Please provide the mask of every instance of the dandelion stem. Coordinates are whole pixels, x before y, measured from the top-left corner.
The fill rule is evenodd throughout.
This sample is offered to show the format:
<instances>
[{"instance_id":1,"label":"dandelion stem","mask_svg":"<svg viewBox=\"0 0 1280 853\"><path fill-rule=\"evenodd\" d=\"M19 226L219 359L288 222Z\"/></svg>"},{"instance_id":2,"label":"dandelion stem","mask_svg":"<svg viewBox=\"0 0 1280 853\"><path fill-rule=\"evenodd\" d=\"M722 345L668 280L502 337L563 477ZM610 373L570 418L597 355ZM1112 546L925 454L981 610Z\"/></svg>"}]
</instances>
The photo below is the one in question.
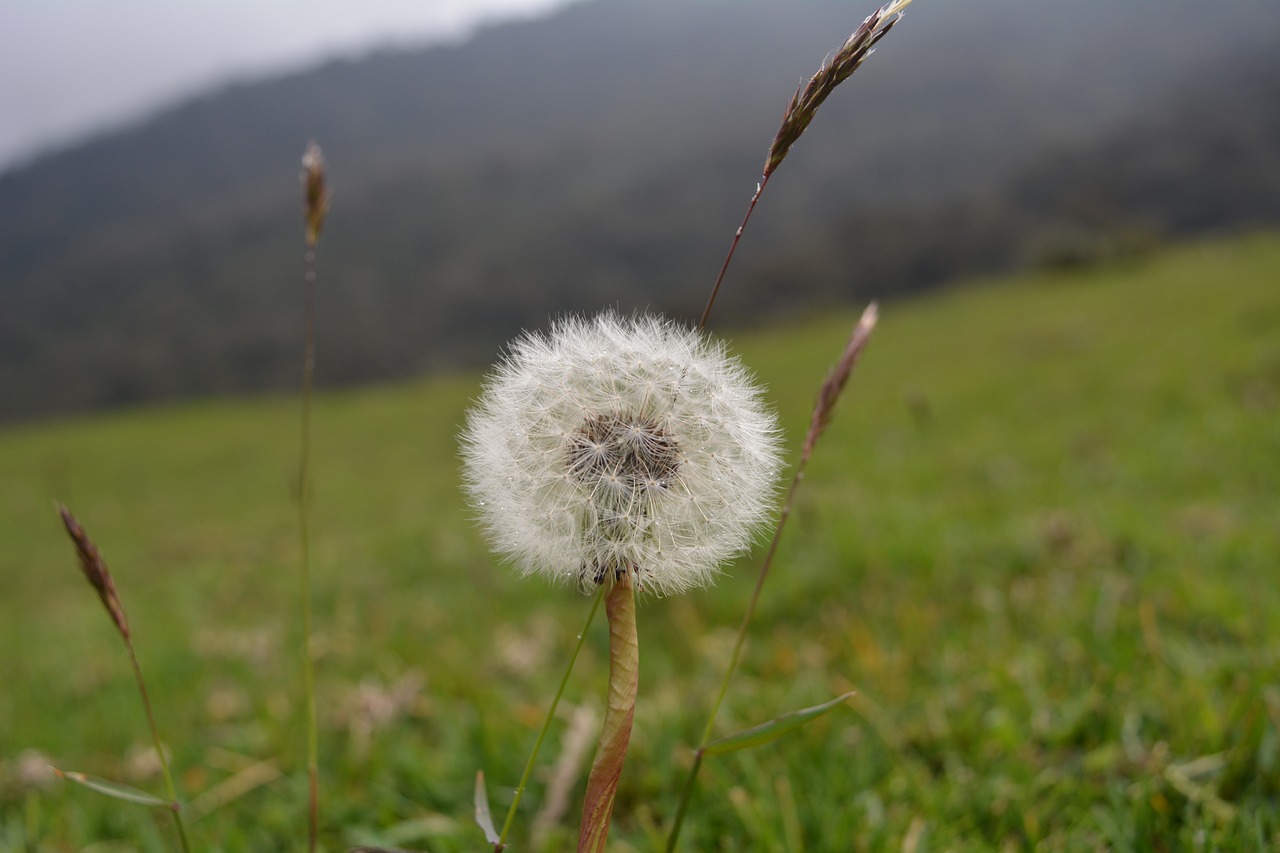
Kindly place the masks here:
<instances>
[{"instance_id":1,"label":"dandelion stem","mask_svg":"<svg viewBox=\"0 0 1280 853\"><path fill-rule=\"evenodd\" d=\"M577 853L603 853L608 836L616 793L629 745L638 690L638 673L639 659L634 586L630 572L626 572L614 584L607 596L606 603L610 632L610 676L606 711L596 755L588 779Z\"/></svg>"},{"instance_id":2,"label":"dandelion stem","mask_svg":"<svg viewBox=\"0 0 1280 853\"><path fill-rule=\"evenodd\" d=\"M594 598L585 623L578 637L561 680L525 766L503 825L495 851L501 851L505 845L505 841L513 822L520 801L529 779L538 754L548 732L557 708L586 637L604 594L603 586Z\"/></svg>"},{"instance_id":3,"label":"dandelion stem","mask_svg":"<svg viewBox=\"0 0 1280 853\"><path fill-rule=\"evenodd\" d=\"M714 724L740 660L749 627L758 605L764 583L769 573L793 507L795 495L803 481L808 463L819 439L831 421L835 407L856 362L878 320L878 305L871 303L855 325L841 358L825 379L816 402L801 453L767 551L761 565L754 588L741 624L730 659L705 726L683 789L666 847L667 853L674 851L707 745L711 740Z\"/></svg>"}]
</instances>

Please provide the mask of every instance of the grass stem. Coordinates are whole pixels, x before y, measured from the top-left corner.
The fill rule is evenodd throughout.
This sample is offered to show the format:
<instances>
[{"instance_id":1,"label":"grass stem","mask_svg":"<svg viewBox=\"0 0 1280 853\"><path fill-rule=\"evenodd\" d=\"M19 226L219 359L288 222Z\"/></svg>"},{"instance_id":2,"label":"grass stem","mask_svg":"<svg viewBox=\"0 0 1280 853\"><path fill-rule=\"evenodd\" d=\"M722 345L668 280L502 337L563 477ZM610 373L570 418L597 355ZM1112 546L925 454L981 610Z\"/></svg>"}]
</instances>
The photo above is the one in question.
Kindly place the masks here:
<instances>
[{"instance_id":1,"label":"grass stem","mask_svg":"<svg viewBox=\"0 0 1280 853\"><path fill-rule=\"evenodd\" d=\"M770 178L809 125L818 109L836 87L854 73L870 54L875 45L901 19L902 11L912 0L892 0L874 11L845 42L835 56L824 62L808 83L798 88L785 110L781 125L772 143L761 175L741 223L736 230L697 327L705 329L727 270L747 224ZM825 383L790 487L746 612L725 674L710 713L681 795L666 848L669 853L674 850L715 721L739 661L749 625L757 607L762 587L770 569L798 487L817 439L829 420L832 409L855 358L875 322L874 304L858 324L841 363ZM844 371L832 393L832 382L840 370Z\"/></svg>"},{"instance_id":2,"label":"grass stem","mask_svg":"<svg viewBox=\"0 0 1280 853\"><path fill-rule=\"evenodd\" d=\"M304 296L304 350L299 473L297 498L300 557L300 592L302 615L304 700L306 707L308 786L308 852L315 853L318 841L319 803L318 737L314 675L310 549L310 475L311 415L315 358L316 262L316 247L329 206L324 160L319 146L311 142L304 153L302 179L304 191L305 247L303 262Z\"/></svg>"},{"instance_id":3,"label":"grass stem","mask_svg":"<svg viewBox=\"0 0 1280 853\"><path fill-rule=\"evenodd\" d=\"M298 520L300 555L300 593L302 614L304 699L306 707L307 758L308 776L308 850L314 853L318 839L318 743L312 635L312 611L310 569L310 520L309 516L311 408L313 391L315 289L316 279L314 246L308 245L304 257L305 314L304 357L299 475L298 486Z\"/></svg>"},{"instance_id":4,"label":"grass stem","mask_svg":"<svg viewBox=\"0 0 1280 853\"><path fill-rule=\"evenodd\" d=\"M699 331L705 329L724 278L746 227L769 179L771 173L765 173L757 184L756 190L752 196L743 219L736 230L728 251L717 276L707 303L701 316L698 326Z\"/></svg>"},{"instance_id":5,"label":"grass stem","mask_svg":"<svg viewBox=\"0 0 1280 853\"><path fill-rule=\"evenodd\" d=\"M543 744L568 681L604 593L603 586L594 598L585 623L580 632L557 690L524 768L513 799L504 822L495 851L501 851L511 827L520 801L529 779L538 754Z\"/></svg>"},{"instance_id":6,"label":"grass stem","mask_svg":"<svg viewBox=\"0 0 1280 853\"><path fill-rule=\"evenodd\" d=\"M163 748L149 695L132 640L132 634L121 598L101 553L78 521L65 506L58 504L56 508L76 549L82 572L97 593L123 640L142 702L154 748L161 766L169 807L173 815L183 853L189 853L189 846L181 813L181 806Z\"/></svg>"},{"instance_id":7,"label":"grass stem","mask_svg":"<svg viewBox=\"0 0 1280 853\"><path fill-rule=\"evenodd\" d=\"M191 853L181 812L181 805L179 801L169 765L164 751L143 675L131 638L127 635L124 639L130 662L140 694L154 748L160 763L167 796L170 802L175 826L183 853Z\"/></svg>"},{"instance_id":8,"label":"grass stem","mask_svg":"<svg viewBox=\"0 0 1280 853\"><path fill-rule=\"evenodd\" d=\"M816 402L801 453L767 551L763 560L727 666L694 756L694 760L683 788L666 846L667 853L674 851L707 745L711 740L714 724L740 660L749 627L756 611L764 584L768 576L793 507L795 496L804 478L807 466L817 442L831 421L835 407L856 362L878 320L878 306L873 302L863 313L855 325L841 358L825 379Z\"/></svg>"}]
</instances>

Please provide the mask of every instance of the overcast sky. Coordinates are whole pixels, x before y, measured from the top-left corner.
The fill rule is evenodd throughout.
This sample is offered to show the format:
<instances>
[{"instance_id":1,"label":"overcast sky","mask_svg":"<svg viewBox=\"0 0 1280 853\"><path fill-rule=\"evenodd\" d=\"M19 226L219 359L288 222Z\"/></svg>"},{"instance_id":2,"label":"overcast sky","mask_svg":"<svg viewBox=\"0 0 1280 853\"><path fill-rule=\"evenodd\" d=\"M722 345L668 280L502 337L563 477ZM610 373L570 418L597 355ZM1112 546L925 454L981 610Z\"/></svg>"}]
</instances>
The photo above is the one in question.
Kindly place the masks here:
<instances>
[{"instance_id":1,"label":"overcast sky","mask_svg":"<svg viewBox=\"0 0 1280 853\"><path fill-rule=\"evenodd\" d=\"M43 147L73 141L95 130L134 118L180 97L229 79L306 66L329 56L359 54L375 46L460 38L484 20L534 15L565 4L568 0L0 0L0 170L21 163Z\"/></svg>"}]
</instances>

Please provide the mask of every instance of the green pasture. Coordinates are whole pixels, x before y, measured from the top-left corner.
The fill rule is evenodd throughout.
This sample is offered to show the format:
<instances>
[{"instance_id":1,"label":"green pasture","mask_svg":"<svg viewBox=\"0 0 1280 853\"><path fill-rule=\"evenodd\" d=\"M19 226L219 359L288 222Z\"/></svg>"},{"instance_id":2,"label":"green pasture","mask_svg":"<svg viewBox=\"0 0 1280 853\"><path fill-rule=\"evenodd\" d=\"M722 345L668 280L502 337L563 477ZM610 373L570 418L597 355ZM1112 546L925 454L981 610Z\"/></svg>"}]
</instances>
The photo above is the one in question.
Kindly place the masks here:
<instances>
[{"instance_id":1,"label":"green pasture","mask_svg":"<svg viewBox=\"0 0 1280 853\"><path fill-rule=\"evenodd\" d=\"M707 760L681 843L684 850L1256 850L1280 848L1280 237L1260 237L1186 246L1121 266L985 282L882 308L882 320L812 464L718 729L722 734L853 689L857 697L807 728L753 751ZM294 497L299 421L296 399L201 402L8 428L0 434L0 851L171 851L170 823L153 813L47 777L48 763L162 791L125 653L58 524L53 501L66 502L104 552L123 597L199 851L302 850L306 795ZM324 849L338 852L363 844L423 851L484 850L471 816L474 773L482 768L501 816L590 602L572 590L519 579L489 556L460 499L455 438L478 374L321 396L314 411L314 545ZM640 602L641 682L633 745L618 796L611 850L658 850L753 581L758 560L746 558L708 591ZM585 775L565 759L603 704L607 637L595 623L517 823L510 851L570 849ZM733 348L762 378L796 448L825 370L839 355L856 314L840 311L801 323L734 335ZM548 812L547 789L557 772L573 781L566 813Z\"/></svg>"}]
</instances>

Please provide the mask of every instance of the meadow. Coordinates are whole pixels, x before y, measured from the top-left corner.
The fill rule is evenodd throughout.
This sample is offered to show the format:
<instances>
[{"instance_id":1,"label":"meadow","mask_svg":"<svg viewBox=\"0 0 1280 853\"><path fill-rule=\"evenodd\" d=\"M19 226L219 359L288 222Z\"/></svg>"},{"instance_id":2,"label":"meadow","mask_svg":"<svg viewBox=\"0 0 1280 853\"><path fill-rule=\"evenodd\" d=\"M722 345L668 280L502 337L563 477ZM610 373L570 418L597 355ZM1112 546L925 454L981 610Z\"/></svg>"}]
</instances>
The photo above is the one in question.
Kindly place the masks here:
<instances>
[{"instance_id":1,"label":"meadow","mask_svg":"<svg viewBox=\"0 0 1280 853\"><path fill-rule=\"evenodd\" d=\"M850 704L766 747L706 761L682 839L682 850L1249 850L1280 849L1280 236L1261 235L1178 247L1110 266L971 283L919 300L890 302L815 455L717 731L728 732L852 689ZM65 501L102 549L120 590L200 851L298 850L307 832L294 495L298 401L262 398L172 405L5 428L0 451L0 851L173 850L167 820L48 776L48 763L162 790L120 639L80 574L52 504ZM502 813L590 602L573 590L517 578L489 555L458 491L457 434L478 373L320 395L314 413L313 548L324 850L370 845L442 852L484 848L471 816L474 773L484 769L495 811ZM659 850L754 579L758 557L739 560L713 589L640 603L641 694L612 834L612 850ZM594 623L508 849L565 849L575 836L583 779L604 697L606 626ZM857 315L843 310L732 336L732 347L767 385L794 456L819 386ZM555 776L572 783L565 812L545 793Z\"/></svg>"}]
</instances>

